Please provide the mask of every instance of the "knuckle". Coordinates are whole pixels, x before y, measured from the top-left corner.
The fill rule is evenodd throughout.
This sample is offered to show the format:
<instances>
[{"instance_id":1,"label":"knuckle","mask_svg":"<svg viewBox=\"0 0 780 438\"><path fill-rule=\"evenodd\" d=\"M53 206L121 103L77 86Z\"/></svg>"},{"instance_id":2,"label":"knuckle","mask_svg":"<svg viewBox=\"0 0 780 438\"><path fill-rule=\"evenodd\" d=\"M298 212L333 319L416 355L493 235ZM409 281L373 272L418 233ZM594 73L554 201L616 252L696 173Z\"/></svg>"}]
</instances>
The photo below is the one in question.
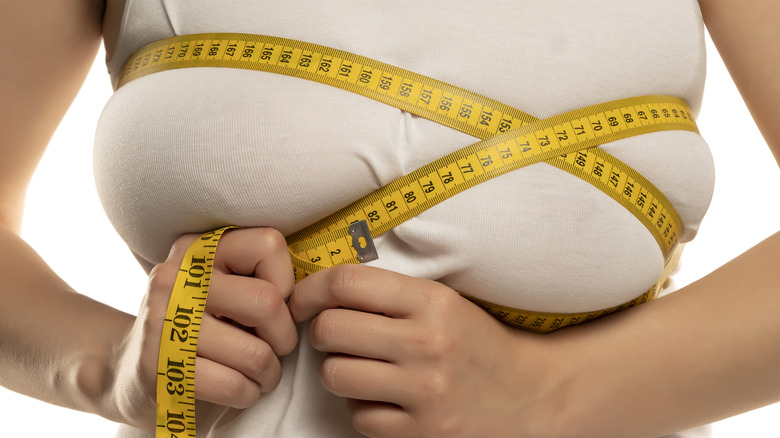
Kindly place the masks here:
<instances>
[{"instance_id":1,"label":"knuckle","mask_svg":"<svg viewBox=\"0 0 780 438\"><path fill-rule=\"evenodd\" d=\"M175 283L176 277L178 274L178 268L171 263L163 263L155 266L153 268L150 272L148 281L150 297L154 298L163 293L167 297L170 293Z\"/></svg>"},{"instance_id":2,"label":"knuckle","mask_svg":"<svg viewBox=\"0 0 780 438\"><path fill-rule=\"evenodd\" d=\"M256 343L259 344L245 350L246 357L245 358L245 363L251 375L256 376L262 375L266 369L270 366L275 356L270 346L265 343Z\"/></svg>"},{"instance_id":3,"label":"knuckle","mask_svg":"<svg viewBox=\"0 0 780 438\"><path fill-rule=\"evenodd\" d=\"M286 309L286 305L282 296L272 287L262 282L254 282L255 286L247 292L251 295L249 302L253 309L257 309L262 314L276 314L285 310Z\"/></svg>"},{"instance_id":4,"label":"knuckle","mask_svg":"<svg viewBox=\"0 0 780 438\"><path fill-rule=\"evenodd\" d=\"M458 294L448 287L440 283L434 282L430 282L425 295L429 303L435 308L445 314L444 312L448 312L456 302L456 299L459 298Z\"/></svg>"},{"instance_id":5,"label":"knuckle","mask_svg":"<svg viewBox=\"0 0 780 438\"><path fill-rule=\"evenodd\" d=\"M278 230L271 228L258 228L260 243L264 249L265 248L275 253L282 252L287 253L287 243L285 237Z\"/></svg>"},{"instance_id":6,"label":"knuckle","mask_svg":"<svg viewBox=\"0 0 780 438\"><path fill-rule=\"evenodd\" d=\"M424 392L431 401L440 404L449 400L456 387L457 383L454 379L445 372L438 370L427 375L425 380L421 384Z\"/></svg>"},{"instance_id":7,"label":"knuckle","mask_svg":"<svg viewBox=\"0 0 780 438\"><path fill-rule=\"evenodd\" d=\"M175 240L168 255L167 260L172 260L181 259L181 257L186 251L192 243L192 242L198 238L198 234L191 233L182 235Z\"/></svg>"},{"instance_id":8,"label":"knuckle","mask_svg":"<svg viewBox=\"0 0 780 438\"><path fill-rule=\"evenodd\" d=\"M458 343L457 339L450 333L445 331L435 331L429 336L428 347L431 355L435 357L442 358L448 357L457 349Z\"/></svg>"},{"instance_id":9,"label":"knuckle","mask_svg":"<svg viewBox=\"0 0 780 438\"><path fill-rule=\"evenodd\" d=\"M411 346L419 357L427 358L429 360L445 360L451 357L456 350L458 345L457 339L450 333L446 331L441 331L434 329L419 333L412 337L411 342Z\"/></svg>"}]
</instances>

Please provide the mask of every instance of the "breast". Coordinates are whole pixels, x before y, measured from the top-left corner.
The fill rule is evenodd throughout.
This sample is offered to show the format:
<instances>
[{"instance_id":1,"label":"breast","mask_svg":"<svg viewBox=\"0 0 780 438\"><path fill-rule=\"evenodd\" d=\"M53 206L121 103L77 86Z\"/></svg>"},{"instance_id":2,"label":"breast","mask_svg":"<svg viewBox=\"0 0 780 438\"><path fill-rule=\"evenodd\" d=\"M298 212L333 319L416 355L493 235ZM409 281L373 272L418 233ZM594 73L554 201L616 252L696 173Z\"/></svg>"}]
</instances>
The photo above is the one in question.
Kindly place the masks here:
<instances>
[{"instance_id":1,"label":"breast","mask_svg":"<svg viewBox=\"0 0 780 438\"><path fill-rule=\"evenodd\" d=\"M276 227L288 235L422 165L477 139L368 99L304 80L263 73L225 69L186 69L155 74L132 82L116 92L105 108L96 136L95 163L97 186L107 214L129 246L147 266L163 261L172 243L181 233L203 231L227 224ZM282 25L288 11L280 4L267 5L258 23L244 23L241 17L211 17L211 25L196 17L197 5L169 12L177 33L227 30L272 34L315 42L366 55L479 92L542 118L603 101L645 94L668 94L683 97L697 107L702 93L703 67L701 28L694 2L605 2L601 29L594 29L592 9L573 1L554 5L510 1L481 16L464 7L429 6L438 23L472 23L464 32L448 32L446 38L428 21L424 10L407 17L408 31L399 38L388 37L404 11L380 11L381 5L360 5L355 12L338 2L330 9L306 11L318 26ZM543 163L499 177L470 189L399 226L377 240L380 259L373 264L408 274L441 280L460 291L507 306L539 311L574 312L600 309L628 301L645 291L659 276L664 263L657 245L647 230L621 206L581 180ZM683 218L685 239L691 239L707 207L712 189L712 162L706 145L700 136L687 132L662 132L606 144L603 148L638 170L664 192ZM347 10L365 19L328 27L328 15Z\"/></svg>"}]
</instances>

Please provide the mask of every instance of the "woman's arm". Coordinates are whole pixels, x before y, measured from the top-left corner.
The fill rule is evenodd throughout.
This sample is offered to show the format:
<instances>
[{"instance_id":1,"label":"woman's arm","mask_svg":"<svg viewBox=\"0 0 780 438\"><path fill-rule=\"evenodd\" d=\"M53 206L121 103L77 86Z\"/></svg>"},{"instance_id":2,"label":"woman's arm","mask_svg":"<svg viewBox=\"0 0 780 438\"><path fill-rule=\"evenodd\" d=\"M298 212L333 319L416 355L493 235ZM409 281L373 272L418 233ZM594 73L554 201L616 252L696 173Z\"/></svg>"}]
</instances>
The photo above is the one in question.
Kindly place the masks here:
<instances>
[{"instance_id":1,"label":"woman's arm","mask_svg":"<svg viewBox=\"0 0 780 438\"><path fill-rule=\"evenodd\" d=\"M568 405L564 428L574 428L578 424L613 424L617 430L657 430L662 424L668 431L723 418L780 400L780 319L776 316L780 308L780 236L779 232L706 277L663 299L588 326L554 335L566 357L581 357L564 371L567 384L561 386L561 396L593 402ZM780 50L775 43L780 37L777 21L780 17L780 3L755 0L736 2L724 0L699 0L709 32L766 141L780 162Z\"/></svg>"},{"instance_id":2,"label":"woman's arm","mask_svg":"<svg viewBox=\"0 0 780 438\"><path fill-rule=\"evenodd\" d=\"M103 3L96 0L58 0L27 2L0 0L0 40L4 41L0 64L0 264L3 285L0 289L0 385L48 402L101 415L107 418L153 430L154 424L157 361L165 309L187 245L197 237L189 234L178 239L167 260L154 268L138 318L127 314L78 294L56 275L36 253L18 237L26 186L51 136L82 83L100 43ZM231 231L224 236L215 257L208 303L202 320L195 378L197 399L240 409L250 406L279 382L281 369L278 357L290 352L297 343L297 331L284 302L293 287L292 266L283 236L273 229L256 228ZM89 271L89 260L84 260L83 269Z\"/></svg>"},{"instance_id":3,"label":"woman's arm","mask_svg":"<svg viewBox=\"0 0 780 438\"><path fill-rule=\"evenodd\" d=\"M0 58L0 148L3 158L0 162L0 225L19 233L26 187L54 131L77 93L87 74L101 42L102 0L75 0L47 1L34 3L0 0L0 36L3 42L3 52Z\"/></svg>"},{"instance_id":4,"label":"woman's arm","mask_svg":"<svg viewBox=\"0 0 780 438\"><path fill-rule=\"evenodd\" d=\"M40 2L23 2L4 0L0 4L0 40L4 41L0 65L0 154L0 247L0 271L5 284L0 293L0 384L20 392L54 403L91 412L99 411L103 408L95 405L95 393L103 383L101 364L132 323L133 318L74 293L18 236L27 184L50 138L79 89L92 63L100 43L103 2L95 0L64 0Z\"/></svg>"},{"instance_id":5,"label":"woman's arm","mask_svg":"<svg viewBox=\"0 0 780 438\"><path fill-rule=\"evenodd\" d=\"M561 405L560 431L585 431L584 435L562 433L558 436L591 436L588 431L604 437L618 436L656 436L724 418L780 400L780 319L776 316L780 307L780 232L704 278L669 296L579 328L562 331L549 337L556 355L562 359L557 369L559 377L552 398L572 401Z\"/></svg>"}]
</instances>

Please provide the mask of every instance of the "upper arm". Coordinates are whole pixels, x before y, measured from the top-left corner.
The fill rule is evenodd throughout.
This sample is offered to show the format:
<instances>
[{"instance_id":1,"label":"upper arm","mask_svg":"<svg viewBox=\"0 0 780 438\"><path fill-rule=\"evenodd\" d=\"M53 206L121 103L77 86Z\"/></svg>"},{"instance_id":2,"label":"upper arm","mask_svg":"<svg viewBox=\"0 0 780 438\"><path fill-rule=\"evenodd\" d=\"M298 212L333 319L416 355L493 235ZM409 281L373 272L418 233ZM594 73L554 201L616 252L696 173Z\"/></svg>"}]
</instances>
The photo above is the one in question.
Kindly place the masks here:
<instances>
[{"instance_id":1,"label":"upper arm","mask_svg":"<svg viewBox=\"0 0 780 438\"><path fill-rule=\"evenodd\" d=\"M100 43L103 0L50 0L36 1L0 0L0 41L3 41L0 52L0 157L0 225L19 232L24 198L28 183L54 131L79 89L92 63Z\"/></svg>"},{"instance_id":2,"label":"upper arm","mask_svg":"<svg viewBox=\"0 0 780 438\"><path fill-rule=\"evenodd\" d=\"M778 108L780 104L780 37L780 2L773 0L699 0L704 21L715 44L757 125L780 164L780 118Z\"/></svg>"}]
</instances>

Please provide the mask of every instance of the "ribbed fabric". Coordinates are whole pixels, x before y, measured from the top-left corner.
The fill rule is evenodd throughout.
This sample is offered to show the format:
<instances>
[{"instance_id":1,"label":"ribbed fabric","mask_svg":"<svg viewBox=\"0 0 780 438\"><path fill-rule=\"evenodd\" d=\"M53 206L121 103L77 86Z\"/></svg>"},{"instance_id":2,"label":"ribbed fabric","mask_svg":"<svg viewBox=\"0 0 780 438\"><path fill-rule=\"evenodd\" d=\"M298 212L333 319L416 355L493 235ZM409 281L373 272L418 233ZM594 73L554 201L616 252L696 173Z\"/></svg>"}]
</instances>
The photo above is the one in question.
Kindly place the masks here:
<instances>
[{"instance_id":1,"label":"ribbed fabric","mask_svg":"<svg viewBox=\"0 0 780 438\"><path fill-rule=\"evenodd\" d=\"M271 226L289 234L426 163L477 139L359 96L303 80L256 72L221 69L187 69L160 73L139 79L118 90L106 106L97 130L94 173L103 205L114 226L146 269L164 260L173 241L182 233L204 231L224 225ZM313 42L361 54L478 92L542 118L604 101L649 94L682 96L696 112L701 102L705 63L703 28L697 4L694 0L610 0L601 2L509 0L489 3L453 1L379 3L350 1L300 2L233 0L216 4L206 1L128 0L116 55L107 65L114 78L125 57L142 45L171 35L205 32L241 32L267 34ZM585 182L543 163L493 179L433 208L377 239L380 259L371 264L411 275L439 280L460 291L502 305L536 311L581 312L610 307L636 297L657 280L664 264L659 249L649 231L621 206ZM283 380L279 388L236 418L204 409L202 436L353 437L341 401L323 391L317 379L319 355L308 346L304 329L298 352L284 359ZM685 242L693 237L710 201L713 184L713 165L707 145L700 136L687 132L658 132L603 145L604 149L635 168L662 190L682 216Z\"/></svg>"}]
</instances>

